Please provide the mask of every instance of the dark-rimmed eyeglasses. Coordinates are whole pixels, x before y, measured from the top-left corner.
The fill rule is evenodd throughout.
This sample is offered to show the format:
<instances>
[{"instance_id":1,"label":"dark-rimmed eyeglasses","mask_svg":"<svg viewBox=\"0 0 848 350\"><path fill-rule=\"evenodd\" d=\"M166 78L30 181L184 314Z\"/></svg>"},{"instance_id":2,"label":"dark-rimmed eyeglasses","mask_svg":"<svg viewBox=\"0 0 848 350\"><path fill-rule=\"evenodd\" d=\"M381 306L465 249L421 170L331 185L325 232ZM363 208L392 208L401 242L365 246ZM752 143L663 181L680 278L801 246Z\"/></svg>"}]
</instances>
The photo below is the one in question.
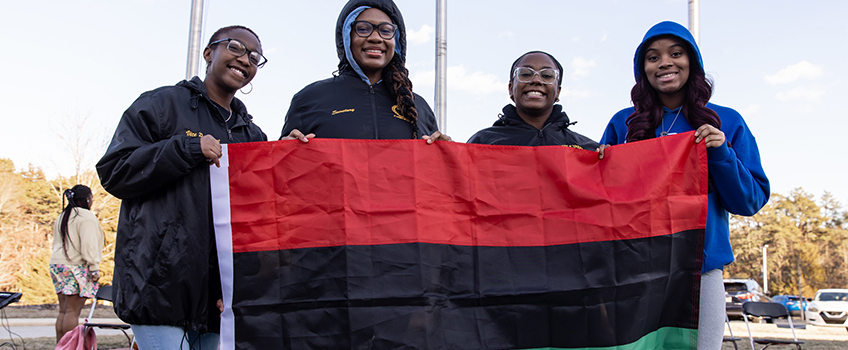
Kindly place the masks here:
<instances>
[{"instance_id":1,"label":"dark-rimmed eyeglasses","mask_svg":"<svg viewBox=\"0 0 848 350\"><path fill-rule=\"evenodd\" d=\"M370 22L366 21L354 21L352 24L352 28L355 33L359 36L365 38L369 37L373 32L376 29L380 37L387 40L392 39L395 35L397 25L390 23L386 22L380 23L375 25Z\"/></svg>"},{"instance_id":2,"label":"dark-rimmed eyeglasses","mask_svg":"<svg viewBox=\"0 0 848 350\"><path fill-rule=\"evenodd\" d=\"M249 62L258 68L262 68L267 61L267 60L261 53L247 49L244 43L236 39L230 38L225 38L209 43L209 48L213 45L227 41L227 49L237 57L240 57L246 53L248 54Z\"/></svg>"},{"instance_id":3,"label":"dark-rimmed eyeglasses","mask_svg":"<svg viewBox=\"0 0 848 350\"><path fill-rule=\"evenodd\" d=\"M544 84L554 84L558 80L559 71L554 69L547 68L537 71L529 67L518 67L514 72L514 77L520 82L525 83L529 83L533 80L534 76L538 74L540 78L540 81Z\"/></svg>"}]
</instances>

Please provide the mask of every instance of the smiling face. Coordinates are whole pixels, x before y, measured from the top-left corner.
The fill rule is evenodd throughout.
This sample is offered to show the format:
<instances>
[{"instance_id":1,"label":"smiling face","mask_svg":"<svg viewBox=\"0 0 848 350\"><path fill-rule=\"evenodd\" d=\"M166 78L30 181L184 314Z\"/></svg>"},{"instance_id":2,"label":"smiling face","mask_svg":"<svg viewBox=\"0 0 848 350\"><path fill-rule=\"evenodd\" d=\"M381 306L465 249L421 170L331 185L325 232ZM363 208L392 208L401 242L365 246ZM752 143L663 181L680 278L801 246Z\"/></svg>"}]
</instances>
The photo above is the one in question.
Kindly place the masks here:
<instances>
[{"instance_id":1,"label":"smiling face","mask_svg":"<svg viewBox=\"0 0 848 350\"><path fill-rule=\"evenodd\" d=\"M690 61L683 41L673 36L665 36L654 41L645 49L644 68L646 78L652 87L659 92L661 99L666 107L675 108L681 104L685 93L683 88L688 80L690 71ZM666 101L678 101L678 103Z\"/></svg>"},{"instance_id":2,"label":"smiling face","mask_svg":"<svg viewBox=\"0 0 848 350\"><path fill-rule=\"evenodd\" d=\"M350 49L354 59L364 73L373 84L382 79L382 70L389 64L395 53L395 38L389 39L383 39L375 29L367 38L359 36L352 29ZM391 19L383 11L373 8L364 10L355 20L362 21L366 21L376 25L383 23L392 23Z\"/></svg>"},{"instance_id":3,"label":"smiling face","mask_svg":"<svg viewBox=\"0 0 848 350\"><path fill-rule=\"evenodd\" d=\"M204 58L207 63L207 74L204 80L207 84L207 87L218 88L225 92L234 94L237 90L247 85L254 77L257 71L257 67L249 62L248 54L246 53L238 57L227 48L229 41L224 41L206 48L204 51ZM258 40L251 32L240 28L237 28L221 33L221 39L226 38L236 39L245 45L248 50L262 52L261 45Z\"/></svg>"},{"instance_id":4,"label":"smiling face","mask_svg":"<svg viewBox=\"0 0 848 350\"><path fill-rule=\"evenodd\" d=\"M531 117L544 117L543 123L549 117L554 105L558 98L561 88L557 82L550 84L543 84L538 74L534 75L529 83L524 83L514 78L514 70L513 77L509 84L510 97L515 103L517 111L522 118ZM553 69L558 71L556 64L549 56L543 53L532 53L526 55L516 64L516 68L521 67L528 67L540 72L543 69Z\"/></svg>"}]
</instances>

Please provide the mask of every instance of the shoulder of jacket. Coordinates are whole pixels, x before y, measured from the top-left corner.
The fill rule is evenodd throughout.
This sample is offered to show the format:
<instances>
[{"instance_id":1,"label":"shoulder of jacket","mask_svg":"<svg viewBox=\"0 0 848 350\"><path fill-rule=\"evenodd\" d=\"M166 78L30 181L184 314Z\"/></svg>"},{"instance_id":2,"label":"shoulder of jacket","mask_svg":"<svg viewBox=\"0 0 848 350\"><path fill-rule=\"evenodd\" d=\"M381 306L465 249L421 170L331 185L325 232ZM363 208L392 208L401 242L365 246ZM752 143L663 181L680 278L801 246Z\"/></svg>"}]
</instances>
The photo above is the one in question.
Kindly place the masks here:
<instances>
[{"instance_id":1,"label":"shoulder of jacket","mask_svg":"<svg viewBox=\"0 0 848 350\"><path fill-rule=\"evenodd\" d=\"M725 117L737 119L742 119L741 113L732 108L723 106L711 103L707 103L706 107L716 112L723 121Z\"/></svg>"}]
</instances>

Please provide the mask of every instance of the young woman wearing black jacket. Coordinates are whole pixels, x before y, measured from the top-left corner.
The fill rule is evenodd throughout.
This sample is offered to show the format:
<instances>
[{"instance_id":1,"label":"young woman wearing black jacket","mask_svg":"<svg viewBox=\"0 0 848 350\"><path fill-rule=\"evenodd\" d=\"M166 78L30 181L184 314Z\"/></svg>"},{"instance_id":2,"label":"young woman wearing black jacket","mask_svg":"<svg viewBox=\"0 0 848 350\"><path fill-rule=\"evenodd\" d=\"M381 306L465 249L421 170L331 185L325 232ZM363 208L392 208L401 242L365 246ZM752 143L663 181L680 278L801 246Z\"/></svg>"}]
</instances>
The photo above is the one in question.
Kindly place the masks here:
<instances>
[{"instance_id":1,"label":"young woman wearing black jacket","mask_svg":"<svg viewBox=\"0 0 848 350\"><path fill-rule=\"evenodd\" d=\"M405 67L406 43L406 31L402 16L396 5L390 0L350 0L342 10L336 24L336 46L339 59L338 74L331 78L313 83L305 87L293 97L280 139L299 139L304 142L313 137L360 139L405 139L450 140L449 136L439 133L433 112L422 97L412 92L412 85Z\"/></svg>"},{"instance_id":2,"label":"young woman wearing black jacket","mask_svg":"<svg viewBox=\"0 0 848 350\"><path fill-rule=\"evenodd\" d=\"M589 138L570 130L569 126L573 125L560 105L556 104L561 89L562 75L562 66L552 55L540 51L531 51L521 56L513 63L510 73L509 87L510 98L516 103L505 106L493 126L479 131L469 139L468 143L503 145L533 146L556 145L565 146L596 151L600 144Z\"/></svg>"},{"instance_id":3,"label":"young woman wearing black jacket","mask_svg":"<svg viewBox=\"0 0 848 350\"><path fill-rule=\"evenodd\" d=\"M122 320L131 324L136 339L142 349L186 349L190 346L205 349L217 349L220 317L216 301L222 297L211 211L209 165L218 165L222 143L266 141L267 137L253 122L243 103L233 95L250 82L265 61L258 36L247 27L233 26L220 29L213 34L203 54L207 64L205 80L197 78L143 93L122 116L110 145L96 167L104 188L122 201L117 232L113 297L116 313Z\"/></svg>"}]
</instances>

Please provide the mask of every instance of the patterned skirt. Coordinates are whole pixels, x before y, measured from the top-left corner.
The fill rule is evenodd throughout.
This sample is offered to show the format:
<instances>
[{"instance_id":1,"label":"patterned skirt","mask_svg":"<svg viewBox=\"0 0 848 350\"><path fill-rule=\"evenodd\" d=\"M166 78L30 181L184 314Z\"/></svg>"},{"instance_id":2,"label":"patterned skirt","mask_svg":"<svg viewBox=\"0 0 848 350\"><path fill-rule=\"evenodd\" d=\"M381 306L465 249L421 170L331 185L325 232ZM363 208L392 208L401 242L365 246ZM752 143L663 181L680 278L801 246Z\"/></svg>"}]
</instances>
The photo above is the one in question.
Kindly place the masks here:
<instances>
[{"instance_id":1,"label":"patterned skirt","mask_svg":"<svg viewBox=\"0 0 848 350\"><path fill-rule=\"evenodd\" d=\"M91 275L87 267L83 265L74 265L50 264L49 267L52 280L57 294L72 295L78 295L87 298L94 298L100 286L95 282L91 281Z\"/></svg>"}]
</instances>

